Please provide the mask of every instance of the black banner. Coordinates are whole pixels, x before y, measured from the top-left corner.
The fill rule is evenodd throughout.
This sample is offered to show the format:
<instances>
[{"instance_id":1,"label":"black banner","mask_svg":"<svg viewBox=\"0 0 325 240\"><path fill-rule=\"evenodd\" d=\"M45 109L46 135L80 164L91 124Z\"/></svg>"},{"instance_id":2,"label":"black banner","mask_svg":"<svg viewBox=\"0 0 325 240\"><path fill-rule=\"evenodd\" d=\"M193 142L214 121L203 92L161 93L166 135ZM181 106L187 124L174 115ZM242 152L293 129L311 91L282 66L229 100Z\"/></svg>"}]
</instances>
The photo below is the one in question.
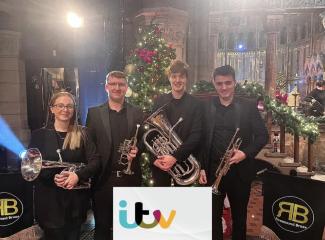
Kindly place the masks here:
<instances>
[{"instance_id":1,"label":"black banner","mask_svg":"<svg viewBox=\"0 0 325 240\"><path fill-rule=\"evenodd\" d=\"M32 226L33 222L32 187L31 183L24 181L20 173L0 173L0 238L9 236L15 234L15 233L28 227Z\"/></svg>"},{"instance_id":2,"label":"black banner","mask_svg":"<svg viewBox=\"0 0 325 240\"><path fill-rule=\"evenodd\" d=\"M263 177L263 190L264 194L263 215L263 225L272 230L276 234L279 239L286 240L321 240L322 238L325 222L325 183L320 181L290 176L267 172Z\"/></svg>"}]
</instances>

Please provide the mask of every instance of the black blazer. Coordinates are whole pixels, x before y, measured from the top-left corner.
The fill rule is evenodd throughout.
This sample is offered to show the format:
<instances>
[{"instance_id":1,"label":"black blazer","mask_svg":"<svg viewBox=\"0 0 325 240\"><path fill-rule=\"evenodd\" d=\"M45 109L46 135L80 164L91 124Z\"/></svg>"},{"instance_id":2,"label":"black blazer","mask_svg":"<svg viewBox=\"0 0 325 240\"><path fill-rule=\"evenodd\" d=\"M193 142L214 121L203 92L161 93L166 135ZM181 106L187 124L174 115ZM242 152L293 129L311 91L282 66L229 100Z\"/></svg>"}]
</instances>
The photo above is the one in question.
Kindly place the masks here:
<instances>
[{"instance_id":1,"label":"black blazer","mask_svg":"<svg viewBox=\"0 0 325 240\"><path fill-rule=\"evenodd\" d=\"M101 172L94 179L94 187L95 189L105 183L106 179L108 178L107 174L111 175L111 163L110 159L112 151L112 143L111 128L109 118L109 114L108 102L96 107L90 108L87 115L86 125L89 129L90 134L97 147L97 150L100 156L101 166ZM134 136L136 128L136 124L142 124L143 120L143 112L139 108L135 107L130 104L126 103L127 116L128 126L128 139ZM132 164L132 169L135 173L138 178L139 182L141 181L141 171L139 159L140 153L137 154L137 159L134 160ZM138 139L141 139L141 134L138 134Z\"/></svg>"},{"instance_id":2,"label":"black blazer","mask_svg":"<svg viewBox=\"0 0 325 240\"><path fill-rule=\"evenodd\" d=\"M72 221L76 224L81 224L86 218L89 205L90 193L88 190L67 190L56 186L53 180L55 174L60 172L64 169L56 168L51 169L43 169L35 184L35 207L37 220L41 227L50 228L59 228L64 226L69 223L66 220ZM83 169L76 173L81 181L95 175L100 170L100 161L94 144L88 136L87 129L83 128L85 136L80 148L73 150L67 149L62 151L62 157L64 162L71 162L69 163L80 162L87 163L87 166ZM58 161L59 157L57 153L57 149L60 148L57 138L57 134L53 128L42 128L32 132L29 148L38 148L42 155L43 159L53 161Z\"/></svg>"},{"instance_id":3,"label":"black blazer","mask_svg":"<svg viewBox=\"0 0 325 240\"><path fill-rule=\"evenodd\" d=\"M236 169L239 175L242 180L250 180L255 176L253 161L260 150L264 147L268 140L268 132L257 108L256 101L252 101L244 98L234 97L234 103L238 105L239 112L238 117L240 118L239 125L240 130L239 135L243 141L239 149L246 154L247 158L237 164L231 167ZM216 114L216 110L214 102L217 99L213 98L204 103L204 139L202 142L200 157L200 161L203 169L205 169L210 182L214 180L215 176L211 172L211 162L220 160L210 156L210 151L212 147L214 128L213 116Z\"/></svg>"},{"instance_id":4,"label":"black blazer","mask_svg":"<svg viewBox=\"0 0 325 240\"><path fill-rule=\"evenodd\" d=\"M153 108L153 112L166 104L167 104L163 109L164 114L167 115L167 118L171 124L171 125L175 124L179 117L182 117L182 121L174 130L183 142L176 151L172 154L178 161L182 161L188 158L191 153L196 157L199 152L200 143L201 139L202 125L202 102L195 97L185 92L181 99L180 105L176 113L171 107L171 102L173 101L173 97L171 93L167 94L160 95L155 101ZM174 121L168 118L172 116L174 117Z\"/></svg>"}]
</instances>

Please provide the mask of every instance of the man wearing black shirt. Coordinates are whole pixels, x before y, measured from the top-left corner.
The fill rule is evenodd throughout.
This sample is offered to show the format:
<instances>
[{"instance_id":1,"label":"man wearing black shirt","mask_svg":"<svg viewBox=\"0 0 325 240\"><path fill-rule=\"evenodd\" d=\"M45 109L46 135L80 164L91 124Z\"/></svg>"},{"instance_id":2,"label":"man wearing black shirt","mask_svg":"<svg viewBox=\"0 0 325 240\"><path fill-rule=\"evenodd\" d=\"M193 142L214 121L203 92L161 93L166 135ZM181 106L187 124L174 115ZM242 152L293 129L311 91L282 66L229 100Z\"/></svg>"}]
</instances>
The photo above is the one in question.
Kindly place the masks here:
<instances>
[{"instance_id":1,"label":"man wearing black shirt","mask_svg":"<svg viewBox=\"0 0 325 240\"><path fill-rule=\"evenodd\" d=\"M94 178L93 195L93 206L95 221L95 240L111 239L111 235L113 203L113 186L140 186L141 180L140 161L135 157L139 155L137 146L131 150L127 156L128 160L132 162L131 169L135 175L127 175L123 173L127 166L119 163L121 153L118 152L119 146L126 139L131 139L135 134L137 124L141 124L143 120L143 114L141 110L125 102L125 95L128 87L124 73L117 71L113 71L108 74L106 78L105 90L108 92L108 102L96 107L89 109L86 124L89 128L91 136L96 144L98 152L101 156L101 165L102 169L99 175Z\"/></svg>"},{"instance_id":2,"label":"man wearing black shirt","mask_svg":"<svg viewBox=\"0 0 325 240\"><path fill-rule=\"evenodd\" d=\"M199 100L185 92L188 73L187 65L181 61L177 60L170 65L168 75L172 90L171 93L162 95L156 99L153 109L155 111L163 106L164 113L172 126L182 118L182 121L173 129L183 142L176 151L169 155L160 156L156 159L153 160L153 170L152 170L155 186L169 186L174 182L168 173L168 169L169 171L177 161L183 161L188 158L190 154L194 154L198 152L201 135L201 120L202 114Z\"/></svg>"},{"instance_id":3,"label":"man wearing black shirt","mask_svg":"<svg viewBox=\"0 0 325 240\"><path fill-rule=\"evenodd\" d=\"M255 157L267 142L268 138L268 134L264 123L257 109L256 102L250 102L249 100L238 98L234 96L236 83L235 78L235 71L231 66L227 65L215 69L213 75L213 83L217 93L218 97L212 99L208 102L204 119L205 127L204 131L205 147L203 150L201 159L202 167L200 178L200 183L212 185L215 180L215 173L221 158L224 154L231 139L234 134L236 129L240 129L238 136L242 139L242 143L239 149L234 151L233 156L229 159L230 168L227 174L223 177L219 186L220 195L214 195L213 200L213 223L212 227L213 233L213 239L221 240L223 235L221 218L222 216L223 203L226 193L228 196L232 212L233 228L232 239L239 240L246 239L246 228L247 208L250 192L251 183L254 176L253 162Z\"/></svg>"},{"instance_id":4,"label":"man wearing black shirt","mask_svg":"<svg viewBox=\"0 0 325 240\"><path fill-rule=\"evenodd\" d=\"M310 92L306 98L305 99L306 102L310 102L311 104L307 114L317 117L324 115L325 101L325 81L323 80L316 82L316 88Z\"/></svg>"}]
</instances>

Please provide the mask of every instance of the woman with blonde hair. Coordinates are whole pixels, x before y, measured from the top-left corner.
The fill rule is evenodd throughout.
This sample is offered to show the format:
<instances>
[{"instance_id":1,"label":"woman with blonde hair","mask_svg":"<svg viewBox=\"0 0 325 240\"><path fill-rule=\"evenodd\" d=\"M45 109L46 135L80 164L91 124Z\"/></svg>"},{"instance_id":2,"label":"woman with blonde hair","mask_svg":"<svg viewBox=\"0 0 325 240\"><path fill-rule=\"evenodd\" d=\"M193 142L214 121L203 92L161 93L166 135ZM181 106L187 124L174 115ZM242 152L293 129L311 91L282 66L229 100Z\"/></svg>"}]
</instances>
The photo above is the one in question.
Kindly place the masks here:
<instances>
[{"instance_id":1,"label":"woman with blonde hair","mask_svg":"<svg viewBox=\"0 0 325 240\"><path fill-rule=\"evenodd\" d=\"M62 169L43 169L35 185L35 202L36 218L39 224L44 231L45 240L58 239L77 240L80 236L80 228L86 217L89 204L90 194L89 189L72 189L78 184L86 181L100 170L100 162L94 144L88 136L87 129L77 124L77 120L76 103L73 95L67 92L58 92L52 96L49 106L50 116L49 120L46 126L33 132L31 138L30 147L39 149L42 155L43 159L53 161L60 161L78 164L83 163L87 166L74 172L66 171L62 171Z\"/></svg>"}]
</instances>

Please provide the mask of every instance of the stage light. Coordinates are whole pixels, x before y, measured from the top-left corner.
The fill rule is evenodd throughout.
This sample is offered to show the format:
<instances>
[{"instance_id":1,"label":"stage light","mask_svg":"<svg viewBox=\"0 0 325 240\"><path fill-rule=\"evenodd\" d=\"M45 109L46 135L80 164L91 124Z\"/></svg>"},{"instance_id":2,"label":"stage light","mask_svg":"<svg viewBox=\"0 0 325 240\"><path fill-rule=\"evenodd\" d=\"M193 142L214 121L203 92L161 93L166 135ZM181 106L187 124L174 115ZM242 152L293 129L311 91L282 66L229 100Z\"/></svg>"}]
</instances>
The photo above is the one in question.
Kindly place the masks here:
<instances>
[{"instance_id":1,"label":"stage light","mask_svg":"<svg viewBox=\"0 0 325 240\"><path fill-rule=\"evenodd\" d=\"M236 50L240 52L241 51L245 51L246 49L245 45L242 43L238 43L238 45L236 45Z\"/></svg>"},{"instance_id":2,"label":"stage light","mask_svg":"<svg viewBox=\"0 0 325 240\"><path fill-rule=\"evenodd\" d=\"M83 18L79 16L74 12L68 12L67 15L67 21L69 25L73 28L81 28L83 26L84 22Z\"/></svg>"},{"instance_id":3,"label":"stage light","mask_svg":"<svg viewBox=\"0 0 325 240\"><path fill-rule=\"evenodd\" d=\"M1 117L0 118L0 133L1 131L0 138L0 145L4 146L4 147L12 152L18 156L25 150L25 147L23 145L15 135L7 124L5 120Z\"/></svg>"}]
</instances>

